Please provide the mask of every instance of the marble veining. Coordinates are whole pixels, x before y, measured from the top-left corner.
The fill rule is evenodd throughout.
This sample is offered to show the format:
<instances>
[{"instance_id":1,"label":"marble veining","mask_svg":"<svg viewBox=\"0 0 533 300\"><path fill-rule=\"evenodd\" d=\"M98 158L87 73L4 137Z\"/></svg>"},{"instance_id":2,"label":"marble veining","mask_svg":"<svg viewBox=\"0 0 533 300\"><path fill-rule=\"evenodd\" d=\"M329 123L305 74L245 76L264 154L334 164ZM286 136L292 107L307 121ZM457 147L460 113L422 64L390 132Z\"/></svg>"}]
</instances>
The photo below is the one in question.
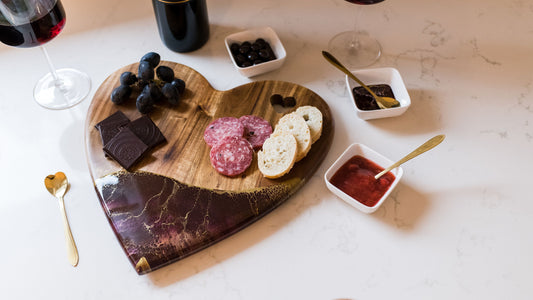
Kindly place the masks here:
<instances>
[{"instance_id":1,"label":"marble veining","mask_svg":"<svg viewBox=\"0 0 533 300\"><path fill-rule=\"evenodd\" d=\"M308 299L315 300L440 299L529 300L533 294L533 258L531 170L533 163L533 0L488 1L484 0L387 0L375 5L357 6L342 0L207 0L212 34L204 48L184 55L167 50L159 37L150 1L104 0L81 1L63 0L67 15L66 27L58 37L45 45L57 68L69 66L88 72L93 82L93 91L116 69L134 62L148 51L158 51L163 58L190 66L206 77L214 89L225 90L256 80L283 80L302 85L318 93L330 106L336 126L330 150L313 178L293 196L257 222L229 238L145 276L136 276L135 262L126 257L95 194L84 151L82 133L90 98L69 111L46 111L32 101L33 84L49 70L39 49L11 48L0 43L0 181L4 186L0 209L3 267L0 277L1 296L6 299L205 299ZM370 67L396 67L403 77L413 104L402 117L369 121L357 120L344 83L344 76L319 55L334 34L354 28L354 24L380 41L384 55ZM444 144L405 164L403 178L394 194L373 214L365 216L328 192L321 176L350 143L360 142L395 160L429 138L442 132L448 136ZM253 78L242 77L233 67L224 45L224 36L260 25L274 28L287 50L287 60L280 70ZM64 202L80 255L79 267L73 269L66 260L63 230L56 204L42 185L43 177L58 170L65 172L72 184ZM116 206L110 206L119 222L128 216ZM165 216L156 214L150 220L170 225ZM131 202L139 217L145 206ZM157 228L147 221L146 234ZM182 227L183 213L173 219ZM133 219L121 223L125 229ZM206 226L202 217L196 225ZM246 212L254 214L246 202Z\"/></svg>"}]
</instances>

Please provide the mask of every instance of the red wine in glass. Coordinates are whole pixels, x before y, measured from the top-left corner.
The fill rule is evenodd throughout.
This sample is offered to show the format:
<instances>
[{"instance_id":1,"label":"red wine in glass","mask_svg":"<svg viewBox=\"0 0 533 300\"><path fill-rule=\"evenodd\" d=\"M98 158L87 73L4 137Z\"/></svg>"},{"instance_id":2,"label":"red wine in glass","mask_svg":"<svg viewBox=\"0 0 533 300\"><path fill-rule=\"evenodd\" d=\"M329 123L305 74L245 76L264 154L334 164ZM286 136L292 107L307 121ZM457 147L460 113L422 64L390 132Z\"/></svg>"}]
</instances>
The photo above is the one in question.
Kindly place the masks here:
<instances>
[{"instance_id":1,"label":"red wine in glass","mask_svg":"<svg viewBox=\"0 0 533 300\"><path fill-rule=\"evenodd\" d=\"M39 46L49 41L59 34L65 25L65 12L60 2L57 2L48 13L36 19L24 24L17 25L0 23L0 41L7 45L17 47L32 47Z\"/></svg>"},{"instance_id":2,"label":"red wine in glass","mask_svg":"<svg viewBox=\"0 0 533 300\"><path fill-rule=\"evenodd\" d=\"M34 89L34 98L39 105L51 109L62 109L69 108L79 103L89 94L91 85L90 79L86 74L74 69L66 68L55 70L43 45L57 36L64 29L66 19L65 12L60 0L0 0L0 42L10 46L22 48L39 47L43 51L51 71L38 81Z\"/></svg>"},{"instance_id":3,"label":"red wine in glass","mask_svg":"<svg viewBox=\"0 0 533 300\"><path fill-rule=\"evenodd\" d=\"M354 68L361 68L372 64L381 56L381 46L378 41L367 34L360 31L356 23L354 30L345 31L338 34L331 39L328 45L328 50L344 64L349 67ZM385 0L344 0L349 3L360 5L370 5L379 3ZM360 15L356 16L356 21Z\"/></svg>"}]
</instances>

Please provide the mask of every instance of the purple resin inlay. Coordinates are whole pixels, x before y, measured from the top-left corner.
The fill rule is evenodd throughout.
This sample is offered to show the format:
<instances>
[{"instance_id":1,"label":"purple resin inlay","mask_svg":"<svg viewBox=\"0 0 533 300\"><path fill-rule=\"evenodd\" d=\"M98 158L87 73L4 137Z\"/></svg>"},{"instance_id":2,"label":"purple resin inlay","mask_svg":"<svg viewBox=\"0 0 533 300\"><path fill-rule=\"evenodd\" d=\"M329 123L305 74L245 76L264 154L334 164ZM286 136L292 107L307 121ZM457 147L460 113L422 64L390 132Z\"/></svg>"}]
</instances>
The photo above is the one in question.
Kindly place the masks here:
<instances>
[{"instance_id":1,"label":"purple resin inlay","mask_svg":"<svg viewBox=\"0 0 533 300\"><path fill-rule=\"evenodd\" d=\"M301 184L300 180L293 180L289 183L241 192L230 192L218 191L186 185L168 177L145 172L119 172L96 180L96 188L106 215L126 253L139 274L144 274L181 259L219 241L251 224L273 209L289 197L294 184ZM139 262L146 262L143 268L139 267Z\"/></svg>"}]
</instances>

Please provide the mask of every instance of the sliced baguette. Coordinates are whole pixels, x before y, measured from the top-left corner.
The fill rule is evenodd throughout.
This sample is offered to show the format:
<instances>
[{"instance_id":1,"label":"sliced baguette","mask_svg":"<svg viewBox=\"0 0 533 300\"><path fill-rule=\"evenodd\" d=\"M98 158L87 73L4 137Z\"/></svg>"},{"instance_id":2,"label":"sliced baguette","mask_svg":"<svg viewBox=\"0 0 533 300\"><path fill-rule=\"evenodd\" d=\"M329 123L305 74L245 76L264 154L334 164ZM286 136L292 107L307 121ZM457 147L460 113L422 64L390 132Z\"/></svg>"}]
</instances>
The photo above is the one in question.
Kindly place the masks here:
<instances>
[{"instance_id":1,"label":"sliced baguette","mask_svg":"<svg viewBox=\"0 0 533 300\"><path fill-rule=\"evenodd\" d=\"M275 128L273 135L285 132L292 134L295 138L297 142L297 153L296 162L304 158L310 150L312 142L309 127L302 116L294 112L292 112L283 116L278 122Z\"/></svg>"},{"instance_id":2,"label":"sliced baguette","mask_svg":"<svg viewBox=\"0 0 533 300\"><path fill-rule=\"evenodd\" d=\"M287 132L281 132L274 136L270 136L263 144L262 149L258 153L258 166L263 175L268 178L278 178L284 175L290 171L296 161L297 149L297 142L294 136Z\"/></svg>"},{"instance_id":3,"label":"sliced baguette","mask_svg":"<svg viewBox=\"0 0 533 300\"><path fill-rule=\"evenodd\" d=\"M320 110L313 106L300 106L296 111L297 114L303 117L307 124L309 128L311 136L312 143L314 143L320 138L322 130L323 120L322 114Z\"/></svg>"}]
</instances>

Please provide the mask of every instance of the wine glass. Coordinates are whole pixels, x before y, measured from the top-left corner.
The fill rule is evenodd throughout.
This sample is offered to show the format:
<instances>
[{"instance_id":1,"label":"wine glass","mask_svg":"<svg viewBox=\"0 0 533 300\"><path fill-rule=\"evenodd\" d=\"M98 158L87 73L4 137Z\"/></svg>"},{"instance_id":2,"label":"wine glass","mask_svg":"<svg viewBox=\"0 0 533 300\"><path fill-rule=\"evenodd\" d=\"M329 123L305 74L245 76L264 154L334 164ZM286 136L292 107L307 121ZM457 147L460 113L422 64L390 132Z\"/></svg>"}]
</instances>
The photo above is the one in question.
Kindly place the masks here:
<instances>
[{"instance_id":1,"label":"wine glass","mask_svg":"<svg viewBox=\"0 0 533 300\"><path fill-rule=\"evenodd\" d=\"M90 78L86 74L72 68L55 69L43 45L58 35L65 25L65 12L60 0L0 0L0 41L6 45L23 48L39 46L42 50L51 71L38 81L34 89L34 98L39 105L49 109L63 109L72 107L82 101L89 93L91 86Z\"/></svg>"},{"instance_id":2,"label":"wine glass","mask_svg":"<svg viewBox=\"0 0 533 300\"><path fill-rule=\"evenodd\" d=\"M347 66L353 68L358 68L370 65L377 61L381 54L381 46L378 41L367 34L359 31L356 24L354 30L339 33L330 40L328 47L330 52ZM385 0L344 0L350 3L358 5L369 5L379 3ZM356 23L361 13L360 7L357 7Z\"/></svg>"}]
</instances>

